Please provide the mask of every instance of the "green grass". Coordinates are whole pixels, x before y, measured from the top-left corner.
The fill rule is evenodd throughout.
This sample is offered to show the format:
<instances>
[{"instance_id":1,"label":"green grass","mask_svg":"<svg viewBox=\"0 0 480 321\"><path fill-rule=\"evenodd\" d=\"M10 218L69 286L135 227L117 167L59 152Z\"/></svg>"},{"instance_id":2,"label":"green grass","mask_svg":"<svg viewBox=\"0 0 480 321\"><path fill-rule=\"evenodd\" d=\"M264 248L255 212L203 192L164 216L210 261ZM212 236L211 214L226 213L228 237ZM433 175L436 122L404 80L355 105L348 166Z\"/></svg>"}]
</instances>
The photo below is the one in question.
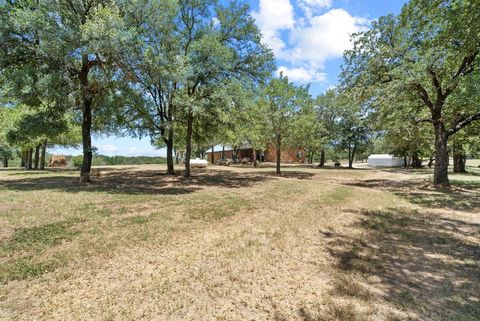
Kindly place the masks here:
<instances>
[{"instance_id":1,"label":"green grass","mask_svg":"<svg viewBox=\"0 0 480 321\"><path fill-rule=\"evenodd\" d=\"M11 252L20 251L39 251L47 247L56 245L60 243L64 240L69 240L81 232L78 231L71 228L76 223L80 222L80 220L70 220L68 221L62 221L29 228L21 228L15 231L14 236L2 245L2 250Z\"/></svg>"},{"instance_id":2,"label":"green grass","mask_svg":"<svg viewBox=\"0 0 480 321\"><path fill-rule=\"evenodd\" d=\"M31 278L35 278L39 277L45 273L53 271L59 267L65 265L65 261L61 258L51 258L45 261L39 261L33 256L26 256L7 261L0 268L0 283L3 284L15 280L22 280Z\"/></svg>"},{"instance_id":3,"label":"green grass","mask_svg":"<svg viewBox=\"0 0 480 321\"><path fill-rule=\"evenodd\" d=\"M473 297L480 289L477 281L480 264L478 227L480 223L478 215L480 177L474 173L451 176L453 189L438 190L428 185L426 179L431 173L428 169L412 174L393 171L322 169L296 167L286 168L281 176L274 175L272 168L221 167L195 172L191 181L159 175L159 166L142 166L135 168L106 168L87 186L77 185L75 172L57 170L48 172L0 171L0 281L2 285L0 309L6 309L19 319L59 319L66 315L76 318L112 319L167 318L228 319L375 320L471 320L480 310ZM17 299L20 292L29 304L21 305Z\"/></svg>"}]
</instances>

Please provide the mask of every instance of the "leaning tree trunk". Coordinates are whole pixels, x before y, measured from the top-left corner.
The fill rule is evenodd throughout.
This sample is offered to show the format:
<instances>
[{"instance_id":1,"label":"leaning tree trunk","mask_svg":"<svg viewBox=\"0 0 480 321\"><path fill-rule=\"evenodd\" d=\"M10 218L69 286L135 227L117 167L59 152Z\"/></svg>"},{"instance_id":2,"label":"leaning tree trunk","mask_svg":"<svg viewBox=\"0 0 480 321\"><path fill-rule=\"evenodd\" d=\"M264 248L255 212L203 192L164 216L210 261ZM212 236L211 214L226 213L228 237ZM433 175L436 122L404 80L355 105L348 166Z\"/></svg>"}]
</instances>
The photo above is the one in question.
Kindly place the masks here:
<instances>
[{"instance_id":1,"label":"leaning tree trunk","mask_svg":"<svg viewBox=\"0 0 480 321\"><path fill-rule=\"evenodd\" d=\"M435 156L434 179L434 185L445 186L449 186L448 171L449 159L447 145L447 141L448 137L443 123L441 120L437 120L433 123L435 135Z\"/></svg>"},{"instance_id":2,"label":"leaning tree trunk","mask_svg":"<svg viewBox=\"0 0 480 321\"><path fill-rule=\"evenodd\" d=\"M427 165L430 169L433 165L434 159L434 157L430 156L429 161Z\"/></svg>"},{"instance_id":3,"label":"leaning tree trunk","mask_svg":"<svg viewBox=\"0 0 480 321\"><path fill-rule=\"evenodd\" d=\"M42 143L41 148L41 155L39 168L40 170L44 170L45 168L46 156L46 152L47 142L46 140Z\"/></svg>"},{"instance_id":4,"label":"leaning tree trunk","mask_svg":"<svg viewBox=\"0 0 480 321\"><path fill-rule=\"evenodd\" d=\"M34 164L34 169L37 170L38 170L39 166L40 152L40 150L41 144L38 144L35 149Z\"/></svg>"},{"instance_id":5,"label":"leaning tree trunk","mask_svg":"<svg viewBox=\"0 0 480 321\"><path fill-rule=\"evenodd\" d=\"M83 114L82 129L83 153L83 160L81 168L80 179L80 183L85 183L90 182L90 175L93 155L92 150L91 136L92 114L92 102L88 97L84 102Z\"/></svg>"},{"instance_id":6,"label":"leaning tree trunk","mask_svg":"<svg viewBox=\"0 0 480 321\"><path fill-rule=\"evenodd\" d=\"M193 124L193 118L192 111L189 111L187 119L187 130L186 143L185 164L185 168L184 177L189 179L191 174L190 161L192 149L192 144Z\"/></svg>"},{"instance_id":7,"label":"leaning tree trunk","mask_svg":"<svg viewBox=\"0 0 480 321\"><path fill-rule=\"evenodd\" d=\"M174 163L173 155L174 149L173 144L173 131L169 129L168 138L164 140L166 144L167 150L167 175L173 175L175 174Z\"/></svg>"},{"instance_id":8,"label":"leaning tree trunk","mask_svg":"<svg viewBox=\"0 0 480 321\"><path fill-rule=\"evenodd\" d=\"M276 174L280 175L281 173L281 135L276 135Z\"/></svg>"}]
</instances>

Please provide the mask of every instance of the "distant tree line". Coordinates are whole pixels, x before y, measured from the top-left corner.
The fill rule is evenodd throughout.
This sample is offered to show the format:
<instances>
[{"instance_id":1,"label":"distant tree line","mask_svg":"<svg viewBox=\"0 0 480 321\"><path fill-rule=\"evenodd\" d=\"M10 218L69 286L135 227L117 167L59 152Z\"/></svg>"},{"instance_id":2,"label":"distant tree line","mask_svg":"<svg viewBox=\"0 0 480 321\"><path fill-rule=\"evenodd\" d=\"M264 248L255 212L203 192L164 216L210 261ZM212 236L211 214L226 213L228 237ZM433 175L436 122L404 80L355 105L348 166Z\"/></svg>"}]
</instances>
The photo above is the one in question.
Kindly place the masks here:
<instances>
[{"instance_id":1,"label":"distant tree line","mask_svg":"<svg viewBox=\"0 0 480 321\"><path fill-rule=\"evenodd\" d=\"M95 166L121 165L132 165L155 164L166 164L166 157L150 156L110 156L98 154L94 154L92 160L92 165ZM68 165L75 167L80 167L83 161L83 155L77 156L66 156L66 160Z\"/></svg>"}]
</instances>

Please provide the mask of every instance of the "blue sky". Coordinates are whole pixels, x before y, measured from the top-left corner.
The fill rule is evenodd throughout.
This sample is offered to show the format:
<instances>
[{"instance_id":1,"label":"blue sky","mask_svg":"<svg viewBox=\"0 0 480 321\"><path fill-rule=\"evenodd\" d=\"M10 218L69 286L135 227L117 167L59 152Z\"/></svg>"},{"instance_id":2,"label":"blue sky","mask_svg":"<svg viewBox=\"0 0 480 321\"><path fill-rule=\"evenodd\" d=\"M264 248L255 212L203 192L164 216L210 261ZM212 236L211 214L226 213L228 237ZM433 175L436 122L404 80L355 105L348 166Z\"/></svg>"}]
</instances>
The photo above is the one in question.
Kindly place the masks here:
<instances>
[{"instance_id":1,"label":"blue sky","mask_svg":"<svg viewBox=\"0 0 480 321\"><path fill-rule=\"evenodd\" d=\"M406 1L402 0L249 0L252 12L263 35L263 40L274 52L277 59L278 71L282 71L293 81L299 84L311 83L311 94L315 96L332 87L336 84L342 61L342 52L350 47L349 34L364 30L368 27L371 21L383 15L392 13L397 15ZM165 150L157 150L151 146L149 138L145 138L141 140L127 137L104 137L93 136L93 145L98 148L99 153L106 155L146 156L165 155ZM49 151L58 154L81 154L81 149L69 149L57 148Z\"/></svg>"}]
</instances>

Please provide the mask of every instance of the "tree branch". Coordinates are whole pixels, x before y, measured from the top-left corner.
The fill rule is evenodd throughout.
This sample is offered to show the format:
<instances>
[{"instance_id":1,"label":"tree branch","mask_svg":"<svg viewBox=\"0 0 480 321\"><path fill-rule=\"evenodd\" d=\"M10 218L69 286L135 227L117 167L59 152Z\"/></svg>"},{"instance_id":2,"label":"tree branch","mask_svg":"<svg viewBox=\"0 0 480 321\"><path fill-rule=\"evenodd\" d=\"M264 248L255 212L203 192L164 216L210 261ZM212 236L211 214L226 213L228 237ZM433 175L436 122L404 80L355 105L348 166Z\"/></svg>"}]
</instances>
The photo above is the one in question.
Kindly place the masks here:
<instances>
[{"instance_id":1,"label":"tree branch","mask_svg":"<svg viewBox=\"0 0 480 321\"><path fill-rule=\"evenodd\" d=\"M421 84L417 83L413 85L414 86L423 102L428 106L430 110L433 110L434 106L434 105L430 99L428 93L424 87Z\"/></svg>"},{"instance_id":2,"label":"tree branch","mask_svg":"<svg viewBox=\"0 0 480 321\"><path fill-rule=\"evenodd\" d=\"M471 115L457 122L454 127L450 128L447 132L447 136L450 136L454 134L460 130L467 126L474 121L479 120L480 120L480 112L477 113L472 115Z\"/></svg>"},{"instance_id":3,"label":"tree branch","mask_svg":"<svg viewBox=\"0 0 480 321\"><path fill-rule=\"evenodd\" d=\"M446 97L452 93L458 85L459 79L460 76L464 76L474 71L474 62L476 58L479 53L479 50L475 51L469 55L465 56L456 72L453 76L452 78L453 82L446 88L444 95L444 97Z\"/></svg>"},{"instance_id":4,"label":"tree branch","mask_svg":"<svg viewBox=\"0 0 480 321\"><path fill-rule=\"evenodd\" d=\"M444 96L441 85L436 73L433 69L433 66L429 66L428 68L428 72L430 75L432 82L433 85L437 93L437 100L439 99L443 100L444 98Z\"/></svg>"},{"instance_id":5,"label":"tree branch","mask_svg":"<svg viewBox=\"0 0 480 321\"><path fill-rule=\"evenodd\" d=\"M429 118L413 118L413 121L416 123L428 122L431 123L433 122L433 119Z\"/></svg>"},{"instance_id":6,"label":"tree branch","mask_svg":"<svg viewBox=\"0 0 480 321\"><path fill-rule=\"evenodd\" d=\"M452 78L455 79L462 75L466 75L474 70L474 66L473 63L476 57L479 53L479 50L475 51L469 55L465 56L460 66L457 71L453 76Z\"/></svg>"}]
</instances>

